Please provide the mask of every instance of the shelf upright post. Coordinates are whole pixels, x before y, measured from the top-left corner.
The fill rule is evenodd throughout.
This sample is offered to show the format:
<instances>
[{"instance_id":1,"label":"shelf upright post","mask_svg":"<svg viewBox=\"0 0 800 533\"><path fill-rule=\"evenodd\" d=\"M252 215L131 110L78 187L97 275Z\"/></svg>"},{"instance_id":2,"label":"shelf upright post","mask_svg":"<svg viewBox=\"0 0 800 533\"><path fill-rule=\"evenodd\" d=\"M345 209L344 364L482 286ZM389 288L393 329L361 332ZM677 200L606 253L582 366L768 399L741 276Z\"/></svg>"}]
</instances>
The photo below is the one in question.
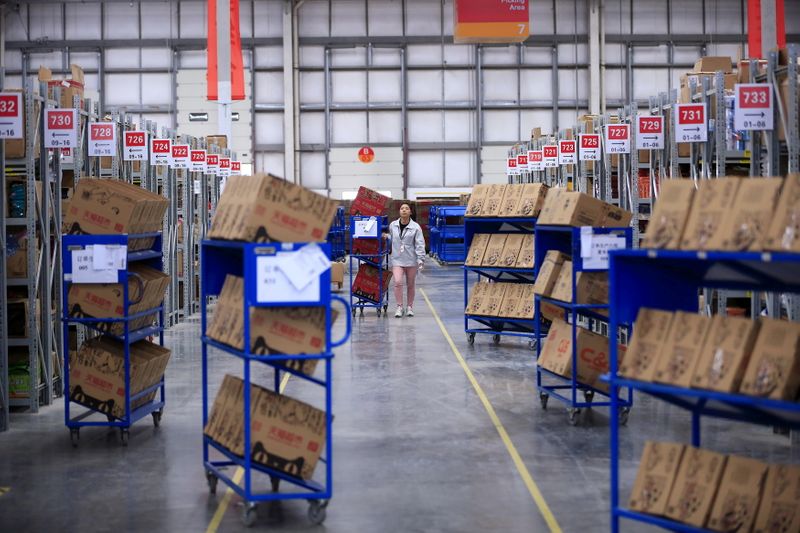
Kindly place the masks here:
<instances>
[{"instance_id":1,"label":"shelf upright post","mask_svg":"<svg viewBox=\"0 0 800 533\"><path fill-rule=\"evenodd\" d=\"M785 112L787 124L785 129L788 148L788 173L794 173L800 172L800 124L800 113L798 109L798 85L797 81L798 71L797 63L798 57L798 47L795 43L788 46L789 58L787 69L788 97L787 108Z\"/></svg>"},{"instance_id":2,"label":"shelf upright post","mask_svg":"<svg viewBox=\"0 0 800 533\"><path fill-rule=\"evenodd\" d=\"M635 104L631 104L629 117L631 150L630 155L630 171L628 179L626 181L629 191L629 197L631 204L630 209L633 215L632 220L633 232L632 241L634 247L638 248L640 236L640 209L639 186L639 153L636 147L636 140L638 133L637 121L638 111Z\"/></svg>"},{"instance_id":3,"label":"shelf upright post","mask_svg":"<svg viewBox=\"0 0 800 533\"><path fill-rule=\"evenodd\" d=\"M765 168L762 166L763 171L753 175L776 176L780 174L780 143L775 129L764 131L766 136L767 156ZM778 66L778 53L773 51L768 54L767 76L766 83L768 83L774 95L777 94L778 84L775 74ZM777 98L776 105L773 106L773 123L776 127L780 123L781 117L779 112L780 98Z\"/></svg>"},{"instance_id":4,"label":"shelf upright post","mask_svg":"<svg viewBox=\"0 0 800 533\"><path fill-rule=\"evenodd\" d=\"M9 429L9 391L7 327L7 310L6 262L4 258L0 258L0 433ZM7 185L5 171L6 167L5 150L6 140L0 142L0 206L7 206L6 190ZM6 235L6 216L0 216L0 249L7 250ZM4 87L5 71L0 67L0 92ZM0 22L4 18L0 16ZM26 94L23 93L23 100Z\"/></svg>"},{"instance_id":5,"label":"shelf upright post","mask_svg":"<svg viewBox=\"0 0 800 533\"><path fill-rule=\"evenodd\" d=\"M664 134L669 134L666 140L669 144L669 165L670 171L669 173L671 178L678 178L681 176L679 159L679 155L675 133L675 119L676 121L675 105L677 102L677 89L671 89L669 96L662 101L662 109L666 109L669 104L670 113L664 117L669 117L669 121L665 119L665 125L668 127Z\"/></svg>"},{"instance_id":6,"label":"shelf upright post","mask_svg":"<svg viewBox=\"0 0 800 533\"><path fill-rule=\"evenodd\" d=\"M716 103L714 136L715 134L715 146L716 154L715 177L719 178L725 176L726 172L727 140L727 127L725 98L724 75L722 71L715 72L715 97Z\"/></svg>"}]
</instances>

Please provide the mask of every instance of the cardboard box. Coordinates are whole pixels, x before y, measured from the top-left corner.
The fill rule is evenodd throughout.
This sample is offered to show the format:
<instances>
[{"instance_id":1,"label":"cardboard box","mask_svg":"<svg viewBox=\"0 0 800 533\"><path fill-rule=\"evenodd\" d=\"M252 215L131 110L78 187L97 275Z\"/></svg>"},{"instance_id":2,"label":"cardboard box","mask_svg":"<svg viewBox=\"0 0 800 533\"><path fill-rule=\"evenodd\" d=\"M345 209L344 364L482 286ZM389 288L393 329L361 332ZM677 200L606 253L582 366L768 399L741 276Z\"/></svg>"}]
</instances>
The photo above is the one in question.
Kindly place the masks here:
<instances>
[{"instance_id":1,"label":"cardboard box","mask_svg":"<svg viewBox=\"0 0 800 533\"><path fill-rule=\"evenodd\" d=\"M747 318L718 315L712 319L712 324L707 336L695 368L691 383L692 388L709 389L724 392L736 392L741 384L758 331L758 322Z\"/></svg>"},{"instance_id":2,"label":"cardboard box","mask_svg":"<svg viewBox=\"0 0 800 533\"><path fill-rule=\"evenodd\" d=\"M800 388L800 324L765 318L761 320L760 329L739 391L744 394L780 400L792 401L797 399Z\"/></svg>"},{"instance_id":3,"label":"cardboard box","mask_svg":"<svg viewBox=\"0 0 800 533\"><path fill-rule=\"evenodd\" d=\"M769 465L761 501L753 529L754 533L795 532L800 531L800 465Z\"/></svg>"},{"instance_id":4,"label":"cardboard box","mask_svg":"<svg viewBox=\"0 0 800 533\"><path fill-rule=\"evenodd\" d=\"M685 388L689 388L698 359L712 322L711 317L687 312L677 311L671 322L666 340L657 360L654 381L661 383L670 384Z\"/></svg>"},{"instance_id":5,"label":"cardboard box","mask_svg":"<svg viewBox=\"0 0 800 533\"><path fill-rule=\"evenodd\" d=\"M535 264L535 255L534 244L535 240L533 234L525 234L522 240L522 244L514 268L529 269L533 269Z\"/></svg>"},{"instance_id":6,"label":"cardboard box","mask_svg":"<svg viewBox=\"0 0 800 533\"><path fill-rule=\"evenodd\" d=\"M721 228L708 243L708 248L714 250L722 250L741 251L746 250L759 251L764 248L766 235L775 213L779 198L782 182L781 178L742 178L732 210L723 219Z\"/></svg>"},{"instance_id":7,"label":"cardboard box","mask_svg":"<svg viewBox=\"0 0 800 533\"><path fill-rule=\"evenodd\" d=\"M254 176L232 176L227 179L227 183L213 219L209 237L214 239L239 240L250 242L321 242L325 241L337 210L338 202L272 175L259 174Z\"/></svg>"},{"instance_id":8,"label":"cardboard box","mask_svg":"<svg viewBox=\"0 0 800 533\"><path fill-rule=\"evenodd\" d=\"M655 375L657 362L661 351L666 341L673 318L673 313L654 309L643 308L638 311L631 341L629 345L624 363L619 366L619 374L626 377L642 381L652 381Z\"/></svg>"},{"instance_id":9,"label":"cardboard box","mask_svg":"<svg viewBox=\"0 0 800 533\"><path fill-rule=\"evenodd\" d=\"M572 303L572 287L573 265L572 260L565 260L559 270L557 278L550 297L556 300Z\"/></svg>"},{"instance_id":10,"label":"cardboard box","mask_svg":"<svg viewBox=\"0 0 800 533\"><path fill-rule=\"evenodd\" d=\"M465 309L465 314L472 315L477 315L483 305L484 300L490 289L490 284L487 282L477 282L472 287L469 297L468 303Z\"/></svg>"},{"instance_id":11,"label":"cardboard box","mask_svg":"<svg viewBox=\"0 0 800 533\"><path fill-rule=\"evenodd\" d=\"M642 453L637 474L628 504L631 510L660 516L664 514L685 448L683 444L663 442L647 441Z\"/></svg>"},{"instance_id":12,"label":"cardboard box","mask_svg":"<svg viewBox=\"0 0 800 533\"><path fill-rule=\"evenodd\" d=\"M64 234L87 234L96 235L119 234L137 234L161 231L163 226L163 218L169 203L167 199L137 186L113 179L99 179L83 177L77 184L74 196L70 201L64 221ZM132 239L129 243L129 250L145 249L153 245L154 238Z\"/></svg>"},{"instance_id":13,"label":"cardboard box","mask_svg":"<svg viewBox=\"0 0 800 533\"><path fill-rule=\"evenodd\" d=\"M512 216L521 217L538 217L543 207L549 189L547 185L540 183L527 183L522 186L522 191L515 211Z\"/></svg>"},{"instance_id":14,"label":"cardboard box","mask_svg":"<svg viewBox=\"0 0 800 533\"><path fill-rule=\"evenodd\" d=\"M565 261L569 260L569 256L561 252L554 250L549 250L547 253L543 262L539 269L534 286L534 293L542 296L549 297L556 285L560 271Z\"/></svg>"},{"instance_id":15,"label":"cardboard box","mask_svg":"<svg viewBox=\"0 0 800 533\"><path fill-rule=\"evenodd\" d=\"M497 267L503 266L502 265L501 261L507 238L507 234L491 234L484 255L482 262L482 266Z\"/></svg>"},{"instance_id":16,"label":"cardboard box","mask_svg":"<svg viewBox=\"0 0 800 533\"><path fill-rule=\"evenodd\" d=\"M529 284L522 284L522 289L520 299L517 307L514 311L513 317L523 319L528 319L533 320L535 317L535 296L533 290L533 286Z\"/></svg>"},{"instance_id":17,"label":"cardboard box","mask_svg":"<svg viewBox=\"0 0 800 533\"><path fill-rule=\"evenodd\" d=\"M61 93L60 98L60 106L63 108L74 108L74 96L79 96L81 106L83 104L84 88L84 74L82 69L78 65L70 64L71 78L62 80L54 80L52 77L52 71L46 67L40 66L38 74L39 81L47 83L48 89L48 97L55 100L55 88L59 88Z\"/></svg>"},{"instance_id":18,"label":"cardboard box","mask_svg":"<svg viewBox=\"0 0 800 533\"><path fill-rule=\"evenodd\" d=\"M485 201L488 194L490 185L484 184L478 184L473 186L472 192L470 196L468 205L466 211L465 216L469 217L471 216L475 217L480 216Z\"/></svg>"},{"instance_id":19,"label":"cardboard box","mask_svg":"<svg viewBox=\"0 0 800 533\"><path fill-rule=\"evenodd\" d=\"M521 234L508 234L505 245L501 253L499 264L499 266L506 268L515 268L516 264L518 260L521 248L525 240L525 235Z\"/></svg>"},{"instance_id":20,"label":"cardboard box","mask_svg":"<svg viewBox=\"0 0 800 533\"><path fill-rule=\"evenodd\" d=\"M386 216L392 199L366 187L361 186L358 191L356 197L353 201L350 208L350 215L355 216L359 215L364 216Z\"/></svg>"},{"instance_id":21,"label":"cardboard box","mask_svg":"<svg viewBox=\"0 0 800 533\"><path fill-rule=\"evenodd\" d=\"M760 461L743 457L731 456L727 459L726 465L708 522L708 528L720 532L750 532L755 520L762 494L764 480L768 469L768 465Z\"/></svg>"},{"instance_id":22,"label":"cardboard box","mask_svg":"<svg viewBox=\"0 0 800 533\"><path fill-rule=\"evenodd\" d=\"M721 229L723 220L733 207L737 191L742 180L733 178L701 180L694 198L681 241L681 249L688 250L708 250L709 243L713 243Z\"/></svg>"},{"instance_id":23,"label":"cardboard box","mask_svg":"<svg viewBox=\"0 0 800 533\"><path fill-rule=\"evenodd\" d=\"M352 293L359 298L370 301L374 303L382 302L384 296L389 289L392 272L388 270L383 270L380 279L378 273L378 269L368 264L361 264L352 287Z\"/></svg>"},{"instance_id":24,"label":"cardboard box","mask_svg":"<svg viewBox=\"0 0 800 533\"><path fill-rule=\"evenodd\" d=\"M708 72L712 73L720 70L726 73L732 73L732 59L727 56L706 56L700 58L695 62L693 71L698 72Z\"/></svg>"},{"instance_id":25,"label":"cardboard box","mask_svg":"<svg viewBox=\"0 0 800 533\"><path fill-rule=\"evenodd\" d=\"M668 179L661 182L660 194L657 201L642 244L643 248L676 249L680 248L680 242L691 207L695 191L694 180Z\"/></svg>"},{"instance_id":26,"label":"cardboard box","mask_svg":"<svg viewBox=\"0 0 800 533\"><path fill-rule=\"evenodd\" d=\"M331 265L331 283L337 283L341 286L344 282L345 264L340 262L332 262Z\"/></svg>"},{"instance_id":27,"label":"cardboard box","mask_svg":"<svg viewBox=\"0 0 800 533\"><path fill-rule=\"evenodd\" d=\"M478 266L482 265L485 252L491 236L490 234L474 234L466 259L465 264L467 266Z\"/></svg>"},{"instance_id":28,"label":"cardboard box","mask_svg":"<svg viewBox=\"0 0 800 533\"><path fill-rule=\"evenodd\" d=\"M800 252L800 174L796 173L787 176L784 182L777 205L774 211L769 229L765 239L765 249L777 251Z\"/></svg>"},{"instance_id":29,"label":"cardboard box","mask_svg":"<svg viewBox=\"0 0 800 533\"><path fill-rule=\"evenodd\" d=\"M351 255L359 255L373 257L380 255L383 242L382 238L354 238L352 241L352 248ZM387 245L383 244L384 248L387 248Z\"/></svg>"},{"instance_id":30,"label":"cardboard box","mask_svg":"<svg viewBox=\"0 0 800 533\"><path fill-rule=\"evenodd\" d=\"M484 217L496 217L500 216L501 205L505 194L506 184L489 184L479 216Z\"/></svg>"},{"instance_id":31,"label":"cardboard box","mask_svg":"<svg viewBox=\"0 0 800 533\"><path fill-rule=\"evenodd\" d=\"M624 210L606 203L580 192L561 192L552 203L546 200L538 221L539 224L550 225L609 227L628 227L632 218L632 214Z\"/></svg>"},{"instance_id":32,"label":"cardboard box","mask_svg":"<svg viewBox=\"0 0 800 533\"><path fill-rule=\"evenodd\" d=\"M206 143L208 147L214 145L221 149L228 149L227 135L210 135L206 137Z\"/></svg>"},{"instance_id":33,"label":"cardboard box","mask_svg":"<svg viewBox=\"0 0 800 533\"><path fill-rule=\"evenodd\" d=\"M27 264L28 244L27 229L23 227L12 227L6 227L6 248L5 252L6 268L6 274L8 278L27 278L28 274Z\"/></svg>"},{"instance_id":34,"label":"cardboard box","mask_svg":"<svg viewBox=\"0 0 800 533\"><path fill-rule=\"evenodd\" d=\"M512 318L516 318L516 313L520 306L520 302L525 294L525 285L521 283L508 283L506 287L499 311L497 316Z\"/></svg>"},{"instance_id":35,"label":"cardboard box","mask_svg":"<svg viewBox=\"0 0 800 533\"><path fill-rule=\"evenodd\" d=\"M70 354L70 396L71 400L116 418L123 418L125 414L125 364L123 343L108 337L98 337L85 342L79 351ZM170 357L170 350L146 341L139 341L130 345L130 378L131 396L158 383L163 375ZM151 401L155 396L155 391L131 403L131 411Z\"/></svg>"},{"instance_id":36,"label":"cardboard box","mask_svg":"<svg viewBox=\"0 0 800 533\"><path fill-rule=\"evenodd\" d=\"M667 505L665 516L679 522L701 528L705 527L725 465L726 459L724 455L710 451L692 447L686 447Z\"/></svg>"},{"instance_id":37,"label":"cardboard box","mask_svg":"<svg viewBox=\"0 0 800 533\"><path fill-rule=\"evenodd\" d=\"M490 283L487 293L484 295L482 304L478 311L477 315L488 316L498 316L502 304L506 289L509 284L503 283Z\"/></svg>"},{"instance_id":38,"label":"cardboard box","mask_svg":"<svg viewBox=\"0 0 800 533\"><path fill-rule=\"evenodd\" d=\"M566 316L567 310L555 304L548 301L540 301L540 307L539 305L540 313L541 317L548 321L552 321L558 319L563 321L566 320Z\"/></svg>"},{"instance_id":39,"label":"cardboard box","mask_svg":"<svg viewBox=\"0 0 800 533\"><path fill-rule=\"evenodd\" d=\"M524 184L506 184L504 195L501 204L499 215L501 217L512 217L517 216L518 205L524 191Z\"/></svg>"}]
</instances>

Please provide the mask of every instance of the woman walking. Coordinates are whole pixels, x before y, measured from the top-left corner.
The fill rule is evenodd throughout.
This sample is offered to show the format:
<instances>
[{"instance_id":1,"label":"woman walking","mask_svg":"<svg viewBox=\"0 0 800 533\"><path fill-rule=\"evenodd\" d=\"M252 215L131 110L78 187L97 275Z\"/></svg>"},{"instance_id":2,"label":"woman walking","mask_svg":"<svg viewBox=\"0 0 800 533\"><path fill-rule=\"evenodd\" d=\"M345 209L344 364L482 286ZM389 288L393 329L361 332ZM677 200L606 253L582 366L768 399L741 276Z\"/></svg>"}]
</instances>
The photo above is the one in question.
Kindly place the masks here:
<instances>
[{"instance_id":1,"label":"woman walking","mask_svg":"<svg viewBox=\"0 0 800 533\"><path fill-rule=\"evenodd\" d=\"M384 238L390 238L392 249L390 257L393 275L394 296L397 303L395 317L400 319L404 314L409 317L414 317L413 307L415 294L415 283L417 272L423 269L425 253L425 243L421 226L411 219L411 207L407 204L402 204L399 211L401 217L389 224L389 234L384 234ZM404 276L406 289L406 308L403 307L403 280Z\"/></svg>"}]
</instances>

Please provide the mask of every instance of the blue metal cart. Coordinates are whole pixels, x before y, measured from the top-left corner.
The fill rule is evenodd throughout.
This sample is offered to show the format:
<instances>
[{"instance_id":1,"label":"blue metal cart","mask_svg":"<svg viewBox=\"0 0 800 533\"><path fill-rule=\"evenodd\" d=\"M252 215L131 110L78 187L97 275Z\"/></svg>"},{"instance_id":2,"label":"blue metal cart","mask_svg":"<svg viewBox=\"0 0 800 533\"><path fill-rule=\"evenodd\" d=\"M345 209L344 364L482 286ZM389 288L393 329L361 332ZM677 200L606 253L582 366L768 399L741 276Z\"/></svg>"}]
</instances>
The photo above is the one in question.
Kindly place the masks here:
<instances>
[{"instance_id":1,"label":"blue metal cart","mask_svg":"<svg viewBox=\"0 0 800 533\"><path fill-rule=\"evenodd\" d=\"M536 331L536 320L493 317L465 314L464 325L468 343L472 346L476 334L491 334L495 344L499 343L502 336L507 336L528 338L532 349L542 333ZM536 223L536 218L486 218L464 217L464 247L468 250L475 235L480 233L533 234ZM470 289L470 274L476 274L475 282L487 278L494 282L510 282L534 284L537 270L534 264L534 268L527 269L477 266L464 266L464 308L468 306ZM480 325L473 327L472 322Z\"/></svg>"},{"instance_id":2,"label":"blue metal cart","mask_svg":"<svg viewBox=\"0 0 800 533\"><path fill-rule=\"evenodd\" d=\"M346 228L344 210L344 206L338 206L336 213L328 235L327 241L330 246L330 255L329 257L331 261L337 261L344 260L347 251L345 246Z\"/></svg>"},{"instance_id":3,"label":"blue metal cart","mask_svg":"<svg viewBox=\"0 0 800 533\"><path fill-rule=\"evenodd\" d=\"M203 459L210 491L215 494L218 480L222 480L245 501L242 518L245 525L250 526L255 522L257 502L274 500L305 499L309 502L308 516L313 523L320 524L325 518L327 505L332 495L333 472L332 453L332 372L333 348L344 344L349 337L351 329L350 315L347 301L330 293L330 269L323 272L316 282L319 290L312 289L313 294L300 301L280 301L264 279L264 270L271 268L269 260L302 248L306 244L259 244L212 240L204 240L201 245L202 266L201 281L202 379L203 427L207 424L209 416L209 400L208 389L209 375L208 352L209 346L241 359L244 385L244 450L252 450L251 421L251 385L254 364L274 367L274 391L280 395L281 373L287 372L307 382L323 387L325 396L326 457L319 460L325 464L325 482L305 480L255 462L248 452L241 458L207 436L203 437ZM264 355L252 353L250 349L250 308L257 307L280 307L299 306L324 307L326 315L326 343L322 353L297 355ZM225 279L228 274L244 277L243 315L244 319L244 350L239 350L207 337L208 316L207 305L211 296L219 296ZM331 300L337 300L345 306L347 322L343 338L335 342L331 341ZM309 359L323 360L325 364L325 379L309 376L288 366L289 362ZM273 492L259 492L253 489L253 476L255 472L269 476ZM243 486L238 483L229 467L243 468ZM280 481L289 482L296 490L290 492L278 492ZM213 449L224 457L220 460L212 459L210 453ZM319 244L326 254L330 254L329 245ZM259 298L259 283L263 283L261 293Z\"/></svg>"},{"instance_id":4,"label":"blue metal cart","mask_svg":"<svg viewBox=\"0 0 800 533\"><path fill-rule=\"evenodd\" d=\"M89 426L118 427L122 444L127 446L130 426L148 415L152 416L154 425L159 427L165 404L165 385L163 376L157 384L131 395L130 379L131 375L130 344L158 335L160 346L164 344L164 314L162 306L129 315L129 308L132 303L129 294L129 274L126 268L117 272L117 283L121 284L123 295L123 318L83 318L72 316L68 301L68 294L73 281L73 254L85 250L87 246L103 245L129 248L129 243L135 239L153 239L153 245L145 250L127 252L127 264L138 262L162 271L162 234L158 232L137 235L66 235L62 237L62 267L63 277L62 300L63 304L62 319L64 346L69 346L70 325L80 325L98 333L120 341L124 344L125 389L124 393L125 413L121 419L112 416L109 405L93 405L96 402L78 401L70 393L70 356L64 356L65 425L70 429L70 435L73 446L77 447L80 436L80 428ZM134 319L158 313L158 323L131 332L129 325ZM134 409L130 408L134 402L157 390L161 392L151 401ZM112 335L107 332L113 323L123 323L123 335ZM80 405L87 409L74 417L72 404ZM92 414L102 414L107 420L88 420Z\"/></svg>"},{"instance_id":5,"label":"blue metal cart","mask_svg":"<svg viewBox=\"0 0 800 533\"><path fill-rule=\"evenodd\" d=\"M383 238L383 234L388 228L388 219L385 215L380 217L358 216L351 216L349 229L351 246L350 253L350 304L353 317L359 309L362 316L365 308L376 308L378 317L382 312L386 316L388 305L388 287L383 287L383 272L389 270L389 257L391 250L391 241ZM353 288L354 278L357 274L358 268L362 265L369 265L378 270L378 282L380 298L376 300L354 293ZM374 220L374 230L371 236L359 235L361 224L369 221ZM358 241L370 243L374 252L360 253L356 248Z\"/></svg>"},{"instance_id":6,"label":"blue metal cart","mask_svg":"<svg viewBox=\"0 0 800 533\"><path fill-rule=\"evenodd\" d=\"M610 327L632 326L640 308L644 307L672 311L698 312L698 293L705 288L791 293L800 293L800 254L747 252L713 252L646 250L611 251L610 266ZM713 417L753 424L784 427L800 431L800 403L748 396L736 393L724 393L637 381L617 375L619 357L617 346L613 344L610 350L610 373L608 377L611 389L612 409L618 407L617 393L623 386L634 389L689 411L692 418L692 446L701 446L701 417ZM611 532L618 533L621 518L659 526L670 531L693 532L708 531L667 519L632 511L619 506L619 470L620 450L618 422L612 416L610 449L611 487Z\"/></svg>"},{"instance_id":7,"label":"blue metal cart","mask_svg":"<svg viewBox=\"0 0 800 533\"><path fill-rule=\"evenodd\" d=\"M437 232L436 245L436 257L442 264L464 264L466 253L464 218L466 211L466 206L437 206L436 225ZM433 222L431 222L431 242L434 242L434 232Z\"/></svg>"},{"instance_id":8,"label":"blue metal cart","mask_svg":"<svg viewBox=\"0 0 800 533\"><path fill-rule=\"evenodd\" d=\"M441 206L435 205L429 207L429 219L428 223L429 227L429 255L437 260L440 250L440 235L441 231L439 227L439 217L438 213Z\"/></svg>"},{"instance_id":9,"label":"blue metal cart","mask_svg":"<svg viewBox=\"0 0 800 533\"><path fill-rule=\"evenodd\" d=\"M624 238L626 247L630 248L632 244L632 228L584 228L564 226L548 226L538 225L536 229L535 244L535 263L538 269L542 267L547 251L556 250L571 256L572 266L572 302L565 302L536 295L536 316L540 317L541 302L546 302L564 309L564 320L571 324L572 342L572 350L571 377L566 377L550 372L537 364L537 386L542 407L546 410L549 397L552 396L567 404L568 419L571 426L578 423L581 409L596 407L612 407L612 411L617 413L622 424L626 423L633 401L632 390L628 389L627 399L617 399L613 403L608 393L577 381L578 355L577 337L579 317L587 318L590 331L596 325L604 325L609 319L598 312L609 309L608 305L577 304L576 282L579 272L604 271L608 268L591 268L586 264L582 255L582 235L585 230L592 236L603 235L616 235ZM617 346L618 329L612 327L608 329L611 346ZM538 339L543 335L541 321L536 321L536 332ZM594 401L595 394L603 396L603 401ZM541 354L542 346L537 344L537 358ZM583 402L578 399L578 392L583 391Z\"/></svg>"}]
</instances>

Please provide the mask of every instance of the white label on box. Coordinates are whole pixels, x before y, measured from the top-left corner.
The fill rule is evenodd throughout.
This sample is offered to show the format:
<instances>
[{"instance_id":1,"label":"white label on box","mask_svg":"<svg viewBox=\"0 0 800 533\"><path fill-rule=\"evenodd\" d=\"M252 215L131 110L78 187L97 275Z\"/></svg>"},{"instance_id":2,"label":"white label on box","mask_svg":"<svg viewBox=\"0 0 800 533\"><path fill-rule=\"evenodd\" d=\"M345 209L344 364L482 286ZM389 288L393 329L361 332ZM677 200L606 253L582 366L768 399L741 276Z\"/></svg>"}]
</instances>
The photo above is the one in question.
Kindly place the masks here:
<instances>
[{"instance_id":1,"label":"white label on box","mask_svg":"<svg viewBox=\"0 0 800 533\"><path fill-rule=\"evenodd\" d=\"M529 163L528 168L531 171L541 171L543 168L543 154L541 150L537 150L535 151L529 151L529 155L528 160Z\"/></svg>"},{"instance_id":2,"label":"white label on box","mask_svg":"<svg viewBox=\"0 0 800 533\"><path fill-rule=\"evenodd\" d=\"M330 261L327 256L322 250L317 243L309 243L298 250L289 253L288 259L281 259L280 267L297 291L301 291L316 278L318 280L320 275L330 268Z\"/></svg>"},{"instance_id":3,"label":"white label on box","mask_svg":"<svg viewBox=\"0 0 800 533\"><path fill-rule=\"evenodd\" d=\"M170 139L152 139L151 144L151 161L153 165L160 166L169 166L171 161L171 149L172 143Z\"/></svg>"},{"instance_id":4,"label":"white label on box","mask_svg":"<svg viewBox=\"0 0 800 533\"><path fill-rule=\"evenodd\" d=\"M45 137L45 148L73 148L77 147L77 110L73 109L47 109L46 114Z\"/></svg>"},{"instance_id":5,"label":"white label on box","mask_svg":"<svg viewBox=\"0 0 800 533\"><path fill-rule=\"evenodd\" d=\"M592 233L592 228L588 227L581 227L581 254L584 269L609 269L609 250L626 249L626 242L624 237L610 234L596 235Z\"/></svg>"},{"instance_id":6,"label":"white label on box","mask_svg":"<svg viewBox=\"0 0 800 533\"><path fill-rule=\"evenodd\" d=\"M676 104L675 111L675 140L680 143L695 142L707 142L706 106L705 102L697 104Z\"/></svg>"},{"instance_id":7,"label":"white label on box","mask_svg":"<svg viewBox=\"0 0 800 533\"><path fill-rule=\"evenodd\" d=\"M231 176L231 158L219 157L219 170L218 175L222 177L227 177Z\"/></svg>"},{"instance_id":8,"label":"white label on box","mask_svg":"<svg viewBox=\"0 0 800 533\"><path fill-rule=\"evenodd\" d=\"M124 131L123 161L144 161L148 160L148 153L146 140L147 134L141 131Z\"/></svg>"},{"instance_id":9,"label":"white label on box","mask_svg":"<svg viewBox=\"0 0 800 533\"><path fill-rule=\"evenodd\" d=\"M116 156L116 128L114 122L98 122L89 124L89 136L88 155L91 157L112 156Z\"/></svg>"},{"instance_id":10,"label":"white label on box","mask_svg":"<svg viewBox=\"0 0 800 533\"><path fill-rule=\"evenodd\" d=\"M559 164L564 165L568 164L573 165L577 163L577 157L576 140L561 140L559 143Z\"/></svg>"},{"instance_id":11,"label":"white label on box","mask_svg":"<svg viewBox=\"0 0 800 533\"><path fill-rule=\"evenodd\" d=\"M734 130L772 130L774 126L773 120L774 114L772 93L770 84L735 84L735 95Z\"/></svg>"},{"instance_id":12,"label":"white label on box","mask_svg":"<svg viewBox=\"0 0 800 533\"><path fill-rule=\"evenodd\" d=\"M664 149L664 120L662 116L639 116L637 119L637 127L636 148L642 150Z\"/></svg>"},{"instance_id":13,"label":"white label on box","mask_svg":"<svg viewBox=\"0 0 800 533\"><path fill-rule=\"evenodd\" d=\"M579 159L583 161L596 161L600 160L600 134L579 134L580 148Z\"/></svg>"},{"instance_id":14,"label":"white label on box","mask_svg":"<svg viewBox=\"0 0 800 533\"><path fill-rule=\"evenodd\" d=\"M231 175L241 175L241 162L232 160L231 163Z\"/></svg>"},{"instance_id":15,"label":"white label on box","mask_svg":"<svg viewBox=\"0 0 800 533\"><path fill-rule=\"evenodd\" d=\"M76 283L118 283L118 270L127 268L127 247L118 245L95 245L86 247L86 249L73 251L71 257L72 271L71 282Z\"/></svg>"},{"instance_id":16,"label":"white label on box","mask_svg":"<svg viewBox=\"0 0 800 533\"><path fill-rule=\"evenodd\" d=\"M22 93L0 93L0 139L20 139L24 138L22 103Z\"/></svg>"},{"instance_id":17,"label":"white label on box","mask_svg":"<svg viewBox=\"0 0 800 533\"><path fill-rule=\"evenodd\" d=\"M371 217L370 219L364 220L355 220L354 236L355 238L372 237L378 237L378 225L375 218Z\"/></svg>"},{"instance_id":18,"label":"white label on box","mask_svg":"<svg viewBox=\"0 0 800 533\"><path fill-rule=\"evenodd\" d=\"M605 149L608 154L626 154L630 153L630 125L626 124L609 124L605 126Z\"/></svg>"},{"instance_id":19,"label":"white label on box","mask_svg":"<svg viewBox=\"0 0 800 533\"><path fill-rule=\"evenodd\" d=\"M544 168L558 168L558 145L547 145L543 147L543 164Z\"/></svg>"},{"instance_id":20,"label":"white label on box","mask_svg":"<svg viewBox=\"0 0 800 533\"><path fill-rule=\"evenodd\" d=\"M282 265L291 260L291 256L296 252L279 252L275 255L269 256L257 256L256 261L257 276L256 299L258 303L311 303L320 301L320 282L319 277L314 278L301 290L297 290L285 274Z\"/></svg>"},{"instance_id":21,"label":"white label on box","mask_svg":"<svg viewBox=\"0 0 800 533\"><path fill-rule=\"evenodd\" d=\"M190 150L190 170L193 172L206 172L206 150Z\"/></svg>"},{"instance_id":22,"label":"white label on box","mask_svg":"<svg viewBox=\"0 0 800 533\"><path fill-rule=\"evenodd\" d=\"M219 154L206 154L206 172L209 174L217 174L219 169Z\"/></svg>"},{"instance_id":23,"label":"white label on box","mask_svg":"<svg viewBox=\"0 0 800 533\"><path fill-rule=\"evenodd\" d=\"M175 169L189 169L189 145L172 145L171 150L171 167Z\"/></svg>"}]
</instances>

